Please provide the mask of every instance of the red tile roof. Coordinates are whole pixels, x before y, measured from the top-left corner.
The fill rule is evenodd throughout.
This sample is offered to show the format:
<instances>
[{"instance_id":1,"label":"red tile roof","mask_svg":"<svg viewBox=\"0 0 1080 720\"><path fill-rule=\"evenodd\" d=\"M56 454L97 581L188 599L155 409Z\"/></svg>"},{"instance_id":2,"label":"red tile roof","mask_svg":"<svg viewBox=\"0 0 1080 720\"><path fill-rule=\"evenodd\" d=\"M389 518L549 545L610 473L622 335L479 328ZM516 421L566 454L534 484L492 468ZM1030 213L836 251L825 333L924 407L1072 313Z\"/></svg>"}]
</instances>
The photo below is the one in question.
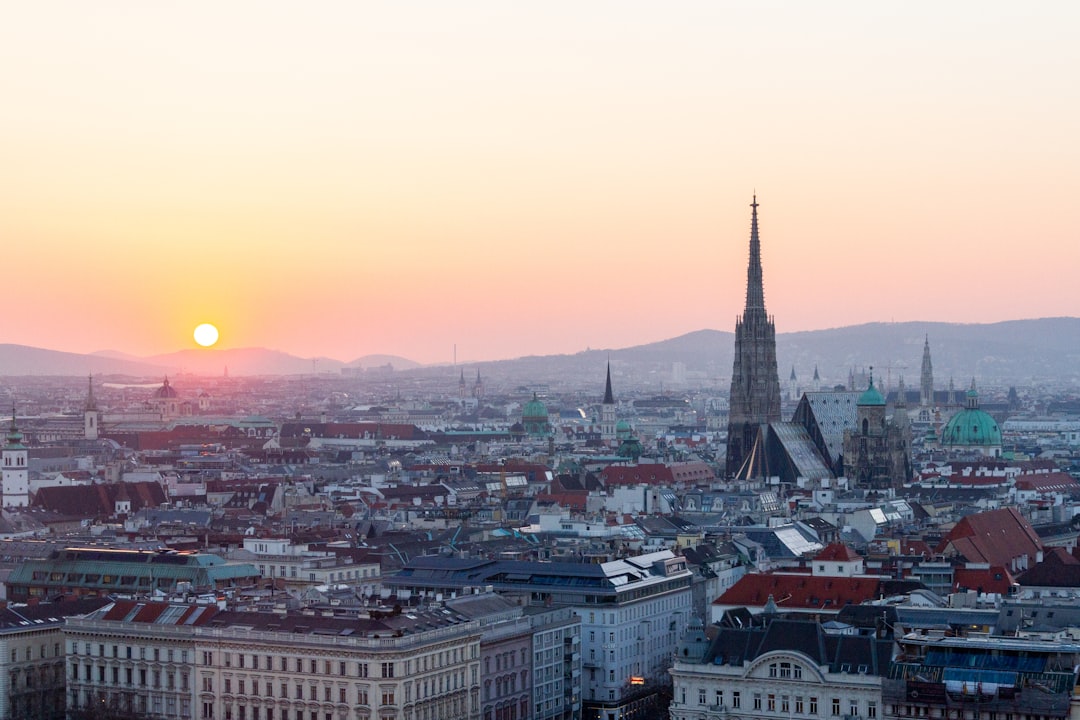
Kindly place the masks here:
<instances>
[{"instance_id":1,"label":"red tile roof","mask_svg":"<svg viewBox=\"0 0 1080 720\"><path fill-rule=\"evenodd\" d=\"M880 594L881 579L876 577L828 577L782 574L747 574L713 602L718 605L757 607L763 606L771 594L781 610L791 609L835 611L848 604L860 604L864 601L877 598Z\"/></svg>"},{"instance_id":2,"label":"red tile roof","mask_svg":"<svg viewBox=\"0 0 1080 720\"><path fill-rule=\"evenodd\" d=\"M1008 570L1001 566L994 566L987 568L956 568L954 572L953 592L961 592L967 590L975 590L986 593L998 593L1004 595L1010 591L1013 579Z\"/></svg>"},{"instance_id":3,"label":"red tile roof","mask_svg":"<svg viewBox=\"0 0 1080 720\"><path fill-rule=\"evenodd\" d=\"M860 560L861 556L844 544L839 542L828 545L813 559L817 561L829 561L848 562Z\"/></svg>"},{"instance_id":4,"label":"red tile roof","mask_svg":"<svg viewBox=\"0 0 1080 720\"><path fill-rule=\"evenodd\" d=\"M1080 492L1080 486L1074 478L1065 472L1054 472L1019 476L1014 483L1017 490L1034 491L1038 493L1069 492Z\"/></svg>"},{"instance_id":5,"label":"red tile roof","mask_svg":"<svg viewBox=\"0 0 1080 720\"><path fill-rule=\"evenodd\" d=\"M670 484L675 480L672 472L667 466L659 464L649 464L632 466L616 465L609 465L600 473L606 487L621 485L663 485Z\"/></svg>"},{"instance_id":6,"label":"red tile roof","mask_svg":"<svg viewBox=\"0 0 1080 720\"><path fill-rule=\"evenodd\" d=\"M947 554L951 550L971 562L983 562L1014 569L1013 559L1027 557L1027 563L1033 565L1042 547L1040 539L1028 522L1017 509L1011 507L975 514L962 518L945 537L936 551Z\"/></svg>"}]
</instances>

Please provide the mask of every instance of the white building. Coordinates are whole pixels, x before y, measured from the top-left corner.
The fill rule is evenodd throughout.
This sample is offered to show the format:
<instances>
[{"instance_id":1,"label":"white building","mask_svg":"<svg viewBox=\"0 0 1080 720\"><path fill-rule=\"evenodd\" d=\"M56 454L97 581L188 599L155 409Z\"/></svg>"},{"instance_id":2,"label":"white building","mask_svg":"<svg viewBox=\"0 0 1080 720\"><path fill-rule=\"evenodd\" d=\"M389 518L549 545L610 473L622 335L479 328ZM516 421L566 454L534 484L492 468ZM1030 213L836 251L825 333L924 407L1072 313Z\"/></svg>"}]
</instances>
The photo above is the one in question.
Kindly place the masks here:
<instances>
[{"instance_id":1,"label":"white building","mask_svg":"<svg viewBox=\"0 0 1080 720\"><path fill-rule=\"evenodd\" d=\"M670 715L673 720L769 720L844 718L873 720L881 716L881 680L888 671L891 657L891 640L850 633L830 636L818 622L810 620L789 620L773 617L765 619L765 624L740 627L721 627L715 638L709 641L700 625L692 629L680 646L671 672L674 684Z\"/></svg>"},{"instance_id":2,"label":"white building","mask_svg":"<svg viewBox=\"0 0 1080 720\"><path fill-rule=\"evenodd\" d=\"M3 497L2 501L4 507L27 507L29 503L29 481L27 461L28 453L21 433L18 429L13 415L6 442L0 454L2 478L0 485Z\"/></svg>"}]
</instances>

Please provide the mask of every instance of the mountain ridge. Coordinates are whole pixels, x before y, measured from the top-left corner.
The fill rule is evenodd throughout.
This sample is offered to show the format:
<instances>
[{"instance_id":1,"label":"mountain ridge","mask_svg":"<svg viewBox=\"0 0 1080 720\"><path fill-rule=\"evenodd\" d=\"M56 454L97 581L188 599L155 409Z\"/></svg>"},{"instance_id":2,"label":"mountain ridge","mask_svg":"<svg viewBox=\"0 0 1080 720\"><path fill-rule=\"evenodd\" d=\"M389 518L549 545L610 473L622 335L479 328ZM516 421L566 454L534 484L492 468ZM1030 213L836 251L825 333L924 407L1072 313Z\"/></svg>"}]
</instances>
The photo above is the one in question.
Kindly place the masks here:
<instances>
[{"instance_id":1,"label":"mountain ridge","mask_svg":"<svg viewBox=\"0 0 1080 720\"><path fill-rule=\"evenodd\" d=\"M847 382L849 371L862 372L874 365L880 377L903 375L908 387L917 387L924 339L929 338L936 384L943 386L951 376L961 388L972 377L1018 381L1035 378L1077 379L1080 368L1080 318L1065 316L981 324L916 321L897 323L880 322L777 334L778 369L781 383L786 385L793 367L800 382L808 381L817 366L825 386ZM398 371L439 371L448 365L424 365L393 354L371 354L346 362L327 357L305 358L267 348L246 348L203 350L191 349L141 358L110 350L81 354L13 344L0 344L0 375L120 375L149 377L181 373L221 375L227 366L230 375L284 375L326 373L340 374L344 368L369 368L391 366ZM520 358L460 364L459 368L485 368L524 382L544 382L572 377L590 377L610 358L617 373L675 377L684 372L688 378L721 380L730 376L735 333L704 328L660 341L621 348L584 350L576 353L526 356Z\"/></svg>"}]
</instances>

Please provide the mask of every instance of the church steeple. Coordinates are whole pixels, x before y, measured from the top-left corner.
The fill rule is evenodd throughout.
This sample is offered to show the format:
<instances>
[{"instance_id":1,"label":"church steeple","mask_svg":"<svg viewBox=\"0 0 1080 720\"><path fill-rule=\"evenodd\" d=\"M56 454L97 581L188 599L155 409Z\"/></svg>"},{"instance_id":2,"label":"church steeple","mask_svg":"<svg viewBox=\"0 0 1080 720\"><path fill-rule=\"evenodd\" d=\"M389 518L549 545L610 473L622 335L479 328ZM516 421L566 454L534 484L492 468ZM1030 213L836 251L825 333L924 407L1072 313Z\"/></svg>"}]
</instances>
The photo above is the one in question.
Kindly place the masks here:
<instances>
[{"instance_id":1,"label":"church steeple","mask_svg":"<svg viewBox=\"0 0 1080 720\"><path fill-rule=\"evenodd\" d=\"M920 404L925 407L932 406L934 401L933 392L933 373L928 336L925 336L922 360L920 390Z\"/></svg>"},{"instance_id":2,"label":"church steeple","mask_svg":"<svg viewBox=\"0 0 1080 720\"><path fill-rule=\"evenodd\" d=\"M728 477L743 476L743 466L760 434L762 426L780 420L780 387L776 357L775 327L765 310L756 193L752 203L751 231L747 277L746 303L743 315L736 320L734 358L731 384L726 469Z\"/></svg>"},{"instance_id":3,"label":"church steeple","mask_svg":"<svg viewBox=\"0 0 1080 720\"><path fill-rule=\"evenodd\" d=\"M99 436L99 428L100 416L93 391L92 374L88 376L88 392L87 399L84 410L84 438L88 440L97 440Z\"/></svg>"},{"instance_id":4,"label":"church steeple","mask_svg":"<svg viewBox=\"0 0 1080 720\"><path fill-rule=\"evenodd\" d=\"M613 395L611 379L610 359L607 364L605 392L600 411L601 416L600 420L601 440L610 444L615 442L617 438L616 431L616 425L617 421L616 414L617 409Z\"/></svg>"},{"instance_id":5,"label":"church steeple","mask_svg":"<svg viewBox=\"0 0 1080 720\"><path fill-rule=\"evenodd\" d=\"M610 360L607 364L606 383L605 392L603 402L606 405L612 405L615 403L612 389L611 379Z\"/></svg>"},{"instance_id":6,"label":"church steeple","mask_svg":"<svg viewBox=\"0 0 1080 720\"><path fill-rule=\"evenodd\" d=\"M96 402L93 391L92 372L88 377L88 393L85 410L89 411L93 411L97 410Z\"/></svg>"}]
</instances>

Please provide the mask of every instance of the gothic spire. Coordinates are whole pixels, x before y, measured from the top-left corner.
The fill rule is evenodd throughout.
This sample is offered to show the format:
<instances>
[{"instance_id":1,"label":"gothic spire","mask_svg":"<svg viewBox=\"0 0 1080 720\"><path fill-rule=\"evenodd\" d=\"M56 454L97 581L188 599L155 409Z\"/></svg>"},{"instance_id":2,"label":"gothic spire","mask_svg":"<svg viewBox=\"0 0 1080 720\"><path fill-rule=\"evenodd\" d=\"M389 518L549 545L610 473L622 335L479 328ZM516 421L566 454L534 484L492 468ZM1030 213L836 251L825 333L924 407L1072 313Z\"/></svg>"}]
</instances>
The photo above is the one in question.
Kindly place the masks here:
<instances>
[{"instance_id":1,"label":"gothic spire","mask_svg":"<svg viewBox=\"0 0 1080 720\"><path fill-rule=\"evenodd\" d=\"M612 390L610 366L610 360L607 364L607 369L605 393L603 401L603 404L607 405L611 405L615 404Z\"/></svg>"},{"instance_id":2,"label":"gothic spire","mask_svg":"<svg viewBox=\"0 0 1080 720\"><path fill-rule=\"evenodd\" d=\"M85 410L89 411L93 411L97 409L96 402L93 391L92 376L92 372L88 377L88 393Z\"/></svg>"},{"instance_id":3,"label":"gothic spire","mask_svg":"<svg viewBox=\"0 0 1080 720\"><path fill-rule=\"evenodd\" d=\"M764 317L765 309L760 244L757 211L756 192L751 203L752 211L751 230L747 276L746 303L743 317L748 317L753 313L760 312Z\"/></svg>"}]
</instances>

